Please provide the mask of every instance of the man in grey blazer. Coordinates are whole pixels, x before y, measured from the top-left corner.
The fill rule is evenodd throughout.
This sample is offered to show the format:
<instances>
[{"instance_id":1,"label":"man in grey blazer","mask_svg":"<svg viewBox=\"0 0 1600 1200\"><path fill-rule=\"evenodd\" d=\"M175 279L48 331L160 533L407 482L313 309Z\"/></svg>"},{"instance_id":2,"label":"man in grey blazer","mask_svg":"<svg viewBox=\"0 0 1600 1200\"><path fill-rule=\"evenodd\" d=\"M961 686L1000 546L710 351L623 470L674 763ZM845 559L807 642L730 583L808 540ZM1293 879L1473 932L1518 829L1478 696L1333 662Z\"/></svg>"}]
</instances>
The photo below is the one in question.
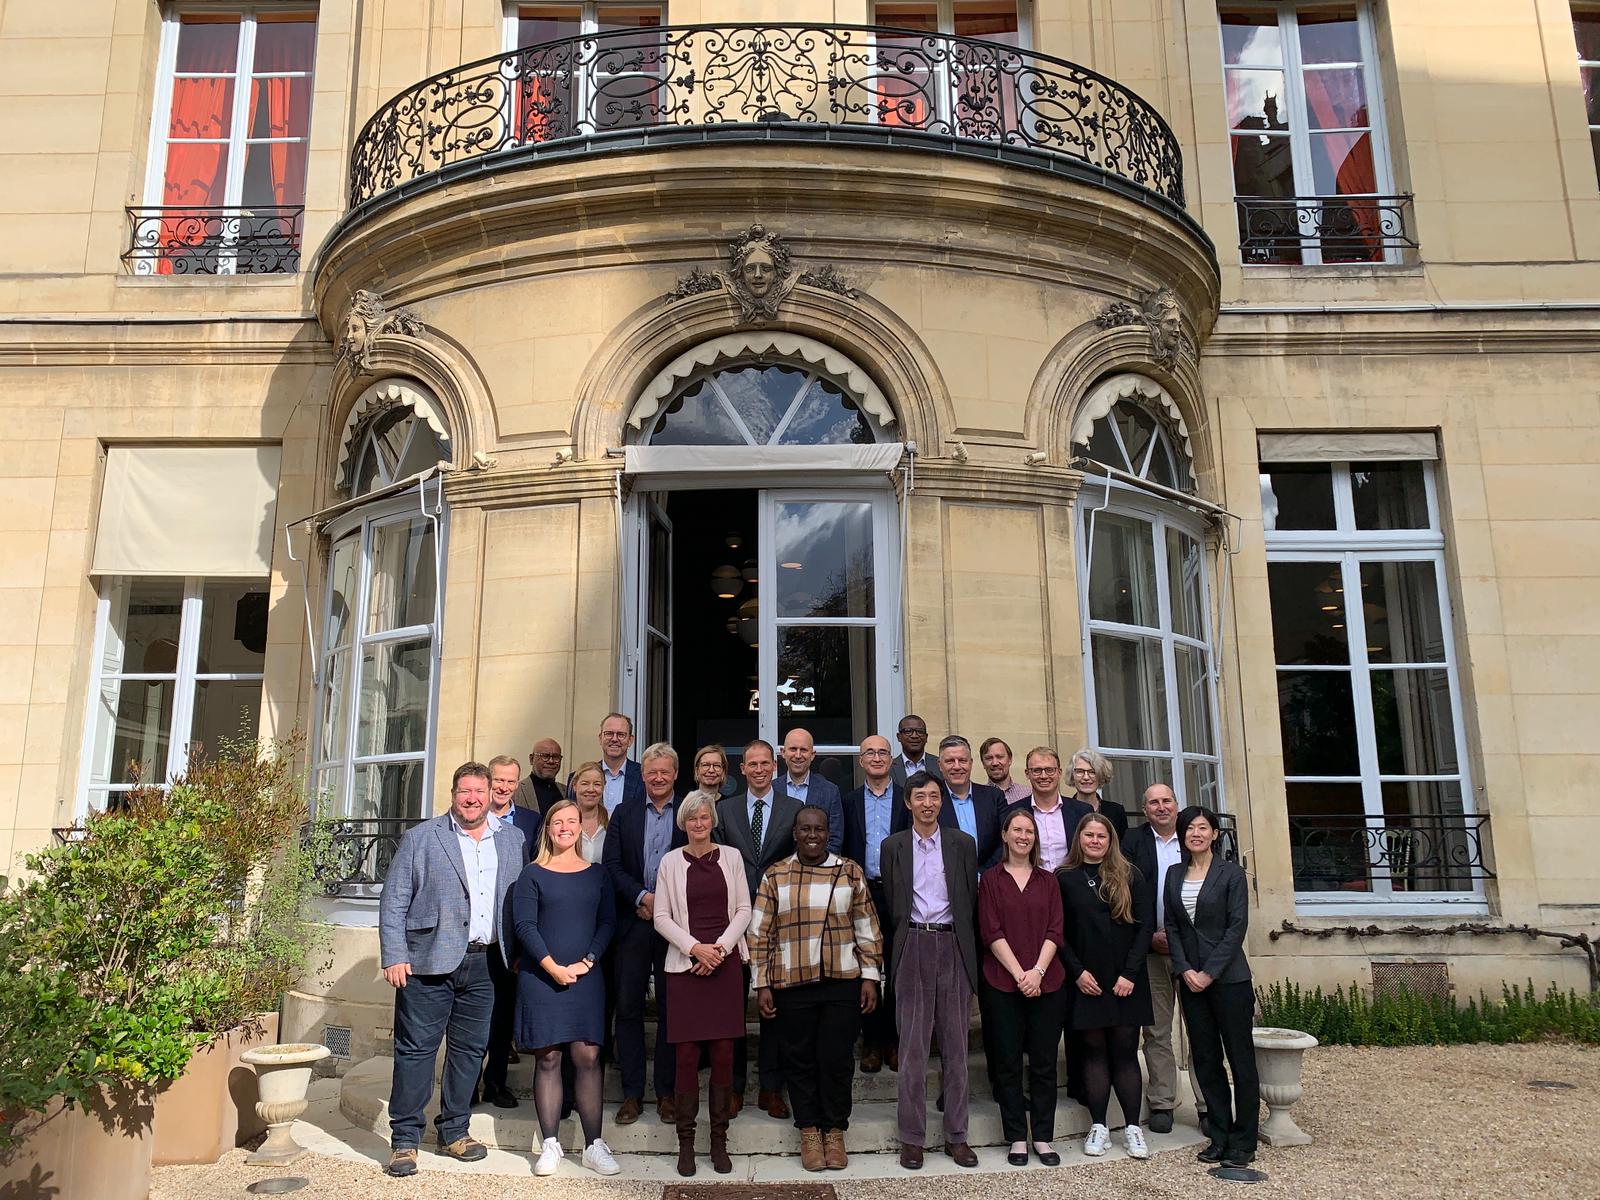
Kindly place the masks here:
<instances>
[{"instance_id":1,"label":"man in grey blazer","mask_svg":"<svg viewBox=\"0 0 1600 1200\"><path fill-rule=\"evenodd\" d=\"M777 764L774 749L767 741L758 739L744 747L740 766L748 787L745 793L721 799L717 804L719 818L714 834L717 841L742 855L751 896L755 895L766 869L796 852L792 828L801 802L772 786ZM772 1020L761 1018L758 1052L758 1105L774 1118L785 1119L790 1113L783 1096L783 1081L779 1056L779 1038ZM744 1038L735 1041L734 1085L735 1112L741 1104L749 1073Z\"/></svg>"},{"instance_id":2,"label":"man in grey blazer","mask_svg":"<svg viewBox=\"0 0 1600 1200\"><path fill-rule=\"evenodd\" d=\"M941 782L943 777L937 756L925 754L929 736L927 722L918 714L907 714L897 723L896 736L902 751L891 760L891 778L893 783L904 791L909 776L922 770Z\"/></svg>"},{"instance_id":3,"label":"man in grey blazer","mask_svg":"<svg viewBox=\"0 0 1600 1200\"><path fill-rule=\"evenodd\" d=\"M978 1159L968 1142L969 1087L966 1052L971 1002L978 983L978 937L976 927L977 854L975 841L958 828L941 826L942 784L924 771L909 776L905 802L912 816L911 828L890 835L882 844L881 863L886 910L881 927L892 934L891 966L900 1044L897 1116L902 1167L920 1169L926 1140L926 1070L933 1037L937 1035L942 1054L944 1150L961 1167L977 1167Z\"/></svg>"},{"instance_id":4,"label":"man in grey blazer","mask_svg":"<svg viewBox=\"0 0 1600 1200\"><path fill-rule=\"evenodd\" d=\"M469 1136L470 1100L486 1050L495 993L488 957L496 954L508 968L514 955L514 932L505 925L506 898L528 859L525 835L511 821L502 821L490 812L490 771L482 764L468 761L453 772L450 811L411 828L401 840L386 877L379 908L380 962L386 981L396 989L393 1029L393 1072L390 1102L391 1148L388 1173L398 1176L414 1176L440 1042L446 1045L437 1128L441 1154L466 1162L486 1158L487 1148Z\"/></svg>"}]
</instances>

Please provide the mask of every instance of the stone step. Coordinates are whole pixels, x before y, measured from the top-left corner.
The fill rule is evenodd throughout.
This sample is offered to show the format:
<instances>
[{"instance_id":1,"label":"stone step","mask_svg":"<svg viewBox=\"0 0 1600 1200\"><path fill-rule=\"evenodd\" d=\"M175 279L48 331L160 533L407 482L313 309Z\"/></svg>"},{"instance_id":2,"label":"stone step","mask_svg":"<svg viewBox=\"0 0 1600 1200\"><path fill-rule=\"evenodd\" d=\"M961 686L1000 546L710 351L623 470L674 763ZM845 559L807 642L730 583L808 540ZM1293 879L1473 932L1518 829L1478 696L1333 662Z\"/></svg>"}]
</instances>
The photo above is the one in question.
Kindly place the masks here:
<instances>
[{"instance_id":1,"label":"stone step","mask_svg":"<svg viewBox=\"0 0 1600 1200\"><path fill-rule=\"evenodd\" d=\"M378 1056L356 1065L341 1080L340 1109L352 1125L388 1136L388 1105L391 1059ZM749 1106L729 1127L729 1145L731 1154L799 1154L799 1133L789 1120L778 1121ZM510 1111L481 1106L471 1116L471 1135L488 1145L523 1152L539 1142L536 1114L530 1101ZM845 1143L851 1153L897 1151L899 1142L895 1099L888 1097L856 1103ZM612 1118L616 1107L607 1103L604 1139L619 1154L675 1154L676 1128L660 1122L651 1108L637 1123L619 1127ZM981 1063L974 1074L974 1094L969 1113L968 1141L975 1146L998 1146L1004 1144L998 1109L989 1097ZM1061 1094L1056 1112L1057 1141L1086 1134L1089 1123L1087 1111ZM926 1109L926 1142L929 1147L942 1147L942 1117L930 1100ZM581 1149L581 1132L574 1117L562 1122L559 1135L568 1150ZM703 1153L708 1145L708 1118L703 1099L696 1141ZM1114 1127L1123 1123L1114 1101L1109 1120ZM437 1096L427 1113L430 1122L437 1109Z\"/></svg>"}]
</instances>

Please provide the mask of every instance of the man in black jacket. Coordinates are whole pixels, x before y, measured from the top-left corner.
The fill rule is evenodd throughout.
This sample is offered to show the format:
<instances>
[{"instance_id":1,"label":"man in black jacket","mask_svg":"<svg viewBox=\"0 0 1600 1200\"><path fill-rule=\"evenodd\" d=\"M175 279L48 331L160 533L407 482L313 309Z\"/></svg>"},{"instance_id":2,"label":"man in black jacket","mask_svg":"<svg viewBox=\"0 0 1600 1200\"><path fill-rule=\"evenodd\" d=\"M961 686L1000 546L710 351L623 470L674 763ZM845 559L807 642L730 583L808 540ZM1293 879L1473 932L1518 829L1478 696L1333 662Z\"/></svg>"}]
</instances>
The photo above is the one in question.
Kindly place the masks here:
<instances>
[{"instance_id":1,"label":"man in black jacket","mask_svg":"<svg viewBox=\"0 0 1600 1200\"><path fill-rule=\"evenodd\" d=\"M882 844L890 835L910 826L910 814L904 805L902 789L893 782L891 774L891 750L887 738L873 734L862 741L859 753L865 784L846 793L843 798L843 856L860 864L881 925L885 908L881 858ZM898 1053L893 1001L887 991L890 972L888 965L888 935L885 931L884 994L874 1011L863 1018L861 1068L864 1073L877 1073L887 1060L892 1070L898 1070Z\"/></svg>"}]
</instances>

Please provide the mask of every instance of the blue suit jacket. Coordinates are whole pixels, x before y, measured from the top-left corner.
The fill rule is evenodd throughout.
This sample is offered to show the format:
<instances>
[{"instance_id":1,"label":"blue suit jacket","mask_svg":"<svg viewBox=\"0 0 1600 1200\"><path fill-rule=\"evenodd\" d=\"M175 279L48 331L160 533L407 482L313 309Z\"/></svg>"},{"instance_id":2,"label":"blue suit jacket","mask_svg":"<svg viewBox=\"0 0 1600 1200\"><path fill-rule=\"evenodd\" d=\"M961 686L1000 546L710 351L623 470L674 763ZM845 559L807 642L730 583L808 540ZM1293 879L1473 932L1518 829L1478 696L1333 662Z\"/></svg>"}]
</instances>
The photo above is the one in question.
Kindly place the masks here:
<instances>
[{"instance_id":1,"label":"blue suit jacket","mask_svg":"<svg viewBox=\"0 0 1600 1200\"><path fill-rule=\"evenodd\" d=\"M823 808L827 812L829 827L828 848L830 853L840 853L844 838L845 818L841 795L837 786L814 770L810 772L805 803ZM774 793L780 796L787 796L788 775L786 771L777 777L774 784Z\"/></svg>"},{"instance_id":2,"label":"blue suit jacket","mask_svg":"<svg viewBox=\"0 0 1600 1200\"><path fill-rule=\"evenodd\" d=\"M616 941L638 920L636 898L640 892L652 890L644 880L645 805L649 802L642 795L636 799L623 801L611 814L604 845L602 859L615 895L616 913ZM687 835L675 824L678 800L675 796L667 806L673 818L671 849L686 845Z\"/></svg>"},{"instance_id":3,"label":"blue suit jacket","mask_svg":"<svg viewBox=\"0 0 1600 1200\"><path fill-rule=\"evenodd\" d=\"M519 807L514 805L511 811L511 819L517 828L522 831L527 841L527 861L531 861L537 853L540 840L540 833L543 821L542 815L538 810Z\"/></svg>"},{"instance_id":4,"label":"blue suit jacket","mask_svg":"<svg viewBox=\"0 0 1600 1200\"><path fill-rule=\"evenodd\" d=\"M865 867L866 841L865 790L863 786L852 789L843 795L844 819L844 840L841 854ZM911 823L909 810L905 806L903 789L891 781L891 811L889 829L890 834L909 828Z\"/></svg>"},{"instance_id":5,"label":"blue suit jacket","mask_svg":"<svg viewBox=\"0 0 1600 1200\"><path fill-rule=\"evenodd\" d=\"M976 824L977 860L980 872L997 863L1004 852L999 838L1003 816L1009 807L1002 792L992 785L969 783L969 793L974 809ZM943 805L940 814L940 825L950 827L959 826L948 785L941 782Z\"/></svg>"}]
</instances>

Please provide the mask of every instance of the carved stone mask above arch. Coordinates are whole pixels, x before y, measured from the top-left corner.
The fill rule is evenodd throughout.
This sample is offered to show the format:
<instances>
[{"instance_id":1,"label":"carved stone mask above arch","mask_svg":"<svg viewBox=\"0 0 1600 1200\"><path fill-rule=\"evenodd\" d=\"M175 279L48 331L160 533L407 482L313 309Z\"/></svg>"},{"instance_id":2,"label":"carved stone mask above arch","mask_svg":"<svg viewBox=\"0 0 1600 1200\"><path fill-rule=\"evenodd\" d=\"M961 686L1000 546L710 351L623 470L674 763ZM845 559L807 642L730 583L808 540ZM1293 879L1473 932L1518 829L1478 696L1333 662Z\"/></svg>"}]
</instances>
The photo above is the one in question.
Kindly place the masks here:
<instances>
[{"instance_id":1,"label":"carved stone mask above arch","mask_svg":"<svg viewBox=\"0 0 1600 1200\"><path fill-rule=\"evenodd\" d=\"M354 293L342 325L337 354L339 360L348 364L353 374L359 376L373 373L373 354L377 338L387 334L398 334L415 337L422 332L422 322L406 308L389 309L380 294L362 288Z\"/></svg>"},{"instance_id":2,"label":"carved stone mask above arch","mask_svg":"<svg viewBox=\"0 0 1600 1200\"><path fill-rule=\"evenodd\" d=\"M1132 325L1143 324L1149 332L1151 349L1149 361L1169 371L1176 366L1180 355L1192 360L1197 357L1195 343L1183 326L1181 306L1173 292L1164 286L1144 294L1137 306L1119 300L1109 305L1096 317L1096 326L1106 330Z\"/></svg>"},{"instance_id":3,"label":"carved stone mask above arch","mask_svg":"<svg viewBox=\"0 0 1600 1200\"><path fill-rule=\"evenodd\" d=\"M726 290L740 307L739 326L762 325L776 319L781 305L799 283L851 297L856 293L829 263L816 271L797 271L785 240L758 223L729 241L728 270L695 268L681 278L664 299L670 304L691 296Z\"/></svg>"}]
</instances>

